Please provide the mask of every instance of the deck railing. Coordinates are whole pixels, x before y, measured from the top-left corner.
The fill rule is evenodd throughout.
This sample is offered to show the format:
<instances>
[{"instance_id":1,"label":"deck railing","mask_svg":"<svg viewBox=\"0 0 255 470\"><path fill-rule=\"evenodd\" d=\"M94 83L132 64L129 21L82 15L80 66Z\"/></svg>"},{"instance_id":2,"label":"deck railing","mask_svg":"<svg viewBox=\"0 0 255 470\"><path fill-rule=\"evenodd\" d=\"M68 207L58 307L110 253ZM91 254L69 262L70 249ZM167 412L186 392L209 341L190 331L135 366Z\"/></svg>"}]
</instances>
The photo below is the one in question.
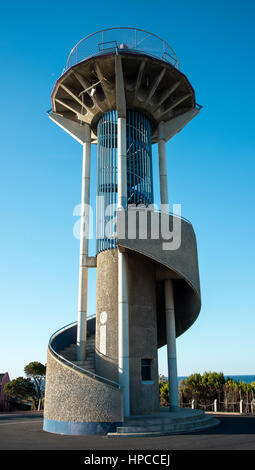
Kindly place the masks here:
<instances>
[{"instance_id":1,"label":"deck railing","mask_svg":"<svg viewBox=\"0 0 255 470\"><path fill-rule=\"evenodd\" d=\"M174 51L166 41L154 34L138 28L122 27L117 27L100 30L87 36L80 40L74 47L69 54L65 71L74 65L92 56L114 52L119 50L131 52L131 53L146 54L169 63L179 70L179 63L176 55Z\"/></svg>"}]
</instances>

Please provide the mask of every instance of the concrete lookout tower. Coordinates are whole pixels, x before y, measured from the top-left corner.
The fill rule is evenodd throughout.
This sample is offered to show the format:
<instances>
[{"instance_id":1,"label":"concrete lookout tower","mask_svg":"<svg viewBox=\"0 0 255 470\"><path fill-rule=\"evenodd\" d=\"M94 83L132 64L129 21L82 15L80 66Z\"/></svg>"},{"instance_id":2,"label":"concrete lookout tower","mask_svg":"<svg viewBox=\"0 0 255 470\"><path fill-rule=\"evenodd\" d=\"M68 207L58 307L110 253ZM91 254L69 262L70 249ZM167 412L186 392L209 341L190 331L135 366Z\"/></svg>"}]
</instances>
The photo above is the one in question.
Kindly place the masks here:
<instances>
[{"instance_id":1,"label":"concrete lookout tower","mask_svg":"<svg viewBox=\"0 0 255 470\"><path fill-rule=\"evenodd\" d=\"M50 337L48 349L44 421L44 430L64 434L133 434L185 431L186 427L196 430L212 425L217 422L198 410L179 410L176 351L176 339L191 326L199 314L201 303L196 241L191 223L181 217L170 213L165 143L199 113L200 107L196 105L194 90L185 75L180 72L176 55L167 43L155 35L138 29L124 28L113 28L95 33L81 40L70 53L66 68L56 83L52 93L52 109L49 118L81 143L83 147L79 290L78 301L78 321L61 329ZM160 411L158 384L158 348L167 344L170 409ZM89 256L88 246L90 193L90 184L97 185L96 218L96 257ZM156 211L154 204L152 160L152 144L158 144L161 209ZM87 317L88 272L90 268L97 268L96 316ZM90 176L91 144L97 145L97 176Z\"/></svg>"}]
</instances>

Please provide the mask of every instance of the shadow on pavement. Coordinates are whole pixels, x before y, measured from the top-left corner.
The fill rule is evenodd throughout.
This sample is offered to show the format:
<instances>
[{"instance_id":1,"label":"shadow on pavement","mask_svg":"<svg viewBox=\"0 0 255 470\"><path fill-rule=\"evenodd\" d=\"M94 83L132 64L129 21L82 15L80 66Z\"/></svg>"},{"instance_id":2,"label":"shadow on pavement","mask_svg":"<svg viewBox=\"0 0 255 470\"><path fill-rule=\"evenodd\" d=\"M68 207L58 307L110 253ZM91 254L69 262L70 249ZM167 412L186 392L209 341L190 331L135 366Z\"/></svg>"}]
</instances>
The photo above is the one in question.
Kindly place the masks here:
<instances>
[{"instance_id":1,"label":"shadow on pavement","mask_svg":"<svg viewBox=\"0 0 255 470\"><path fill-rule=\"evenodd\" d=\"M222 415L210 415L220 420L220 424L214 427L207 430L202 431L198 431L194 434L208 435L229 434L227 435L242 434L255 434L255 416L249 415L230 416Z\"/></svg>"}]
</instances>

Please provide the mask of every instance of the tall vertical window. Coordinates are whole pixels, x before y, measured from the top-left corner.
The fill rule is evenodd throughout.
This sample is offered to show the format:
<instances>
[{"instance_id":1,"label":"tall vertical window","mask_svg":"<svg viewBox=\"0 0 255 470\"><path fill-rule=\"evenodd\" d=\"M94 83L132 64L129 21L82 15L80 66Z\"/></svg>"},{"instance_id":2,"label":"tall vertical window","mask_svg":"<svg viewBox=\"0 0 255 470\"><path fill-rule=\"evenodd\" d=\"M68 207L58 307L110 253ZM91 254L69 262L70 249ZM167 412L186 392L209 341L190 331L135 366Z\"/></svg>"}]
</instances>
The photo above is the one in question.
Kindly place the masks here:
<instances>
[{"instance_id":1,"label":"tall vertical window","mask_svg":"<svg viewBox=\"0 0 255 470\"><path fill-rule=\"evenodd\" d=\"M98 143L97 166L97 211L96 220L97 242L97 252L117 247L116 246L116 239L108 235L114 232L115 227L113 222L117 201L117 193L118 189L117 184L117 111L110 111L101 117L98 124Z\"/></svg>"},{"instance_id":2,"label":"tall vertical window","mask_svg":"<svg viewBox=\"0 0 255 470\"><path fill-rule=\"evenodd\" d=\"M153 189L152 166L151 135L151 127L150 122L142 113L134 111L127 111L127 182L128 204L141 204L148 205L153 203Z\"/></svg>"},{"instance_id":3,"label":"tall vertical window","mask_svg":"<svg viewBox=\"0 0 255 470\"><path fill-rule=\"evenodd\" d=\"M117 203L118 182L117 179L117 144L117 111L113 110L106 113L99 120L97 129L98 141L97 168L97 211L96 221L97 229L97 252L117 247L116 246L116 239L110 235L115 232L114 220ZM128 204L145 205L149 205L153 203L152 151L151 148L151 127L150 122L141 112L127 110L126 127L127 163L127 186Z\"/></svg>"}]
</instances>

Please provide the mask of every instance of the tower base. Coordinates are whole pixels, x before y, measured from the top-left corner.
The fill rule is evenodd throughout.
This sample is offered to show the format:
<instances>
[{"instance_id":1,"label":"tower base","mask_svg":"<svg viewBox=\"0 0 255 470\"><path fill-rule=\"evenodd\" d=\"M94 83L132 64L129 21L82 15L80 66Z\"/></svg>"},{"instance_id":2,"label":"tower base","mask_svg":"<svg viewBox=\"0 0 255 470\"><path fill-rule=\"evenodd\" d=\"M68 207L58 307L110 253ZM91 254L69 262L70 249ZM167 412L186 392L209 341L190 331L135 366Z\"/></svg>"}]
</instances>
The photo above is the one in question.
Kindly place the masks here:
<instances>
[{"instance_id":1,"label":"tower base","mask_svg":"<svg viewBox=\"0 0 255 470\"><path fill-rule=\"evenodd\" d=\"M120 425L124 424L120 422L84 422L52 420L50 419L44 418L43 430L47 432L58 434L69 435L105 435L108 433L115 432Z\"/></svg>"}]
</instances>

